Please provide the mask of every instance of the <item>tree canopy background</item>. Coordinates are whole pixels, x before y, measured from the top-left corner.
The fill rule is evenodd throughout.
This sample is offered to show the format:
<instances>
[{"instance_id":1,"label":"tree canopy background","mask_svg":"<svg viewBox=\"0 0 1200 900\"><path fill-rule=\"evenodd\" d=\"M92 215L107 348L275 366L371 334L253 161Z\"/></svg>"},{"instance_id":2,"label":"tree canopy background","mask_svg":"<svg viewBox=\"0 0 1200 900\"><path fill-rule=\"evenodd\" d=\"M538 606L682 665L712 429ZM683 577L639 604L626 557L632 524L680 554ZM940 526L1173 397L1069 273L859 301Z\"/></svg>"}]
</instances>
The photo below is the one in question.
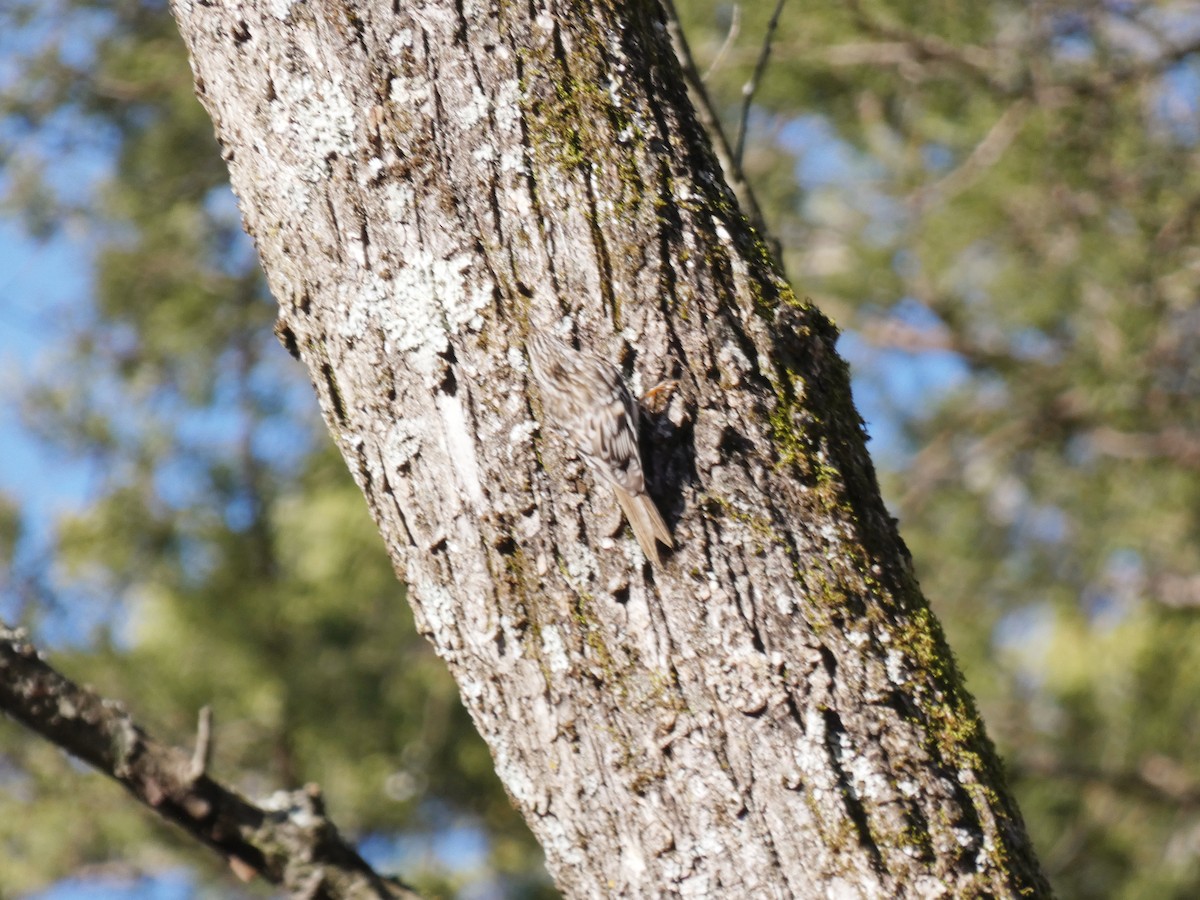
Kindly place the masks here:
<instances>
[{"instance_id":1,"label":"tree canopy background","mask_svg":"<svg viewBox=\"0 0 1200 900\"><path fill-rule=\"evenodd\" d=\"M1200 247L1200 7L1193 3L860 2L784 7L748 117L743 164L796 287L840 323L888 500L1002 754L1048 874L1063 897L1193 897L1200 891L1200 703L1200 406ZM0 485L1 614L27 625L64 671L123 701L164 736L186 745L201 704L217 711L215 771L253 795L314 780L324 787L332 815L383 866L392 861L424 888L470 896L550 894L531 841L508 804L446 674L419 638L361 499L323 432L308 383L271 334L273 315L166 5L152 0L11 2L0 15L0 148L8 240L44 242L32 260L11 265L1 323L10 464ZM183 868L187 890L229 893L231 881L210 858L35 737L0 723L0 843L6 861L0 891L17 894L70 877L129 883ZM717 110L734 142L775 4L690 1L677 6ZM64 284L44 267L66 254L81 277L53 304L19 286Z\"/></svg>"}]
</instances>

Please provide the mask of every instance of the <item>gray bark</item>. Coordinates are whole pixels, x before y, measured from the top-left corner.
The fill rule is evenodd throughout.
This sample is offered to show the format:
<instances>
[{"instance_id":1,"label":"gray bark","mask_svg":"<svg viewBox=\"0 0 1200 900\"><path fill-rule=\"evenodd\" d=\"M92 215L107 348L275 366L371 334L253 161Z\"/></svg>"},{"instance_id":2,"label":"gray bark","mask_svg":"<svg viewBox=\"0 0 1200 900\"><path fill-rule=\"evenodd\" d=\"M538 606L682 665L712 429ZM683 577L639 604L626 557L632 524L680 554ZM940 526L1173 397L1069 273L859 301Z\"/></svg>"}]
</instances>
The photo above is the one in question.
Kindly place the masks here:
<instances>
[{"instance_id":1,"label":"gray bark","mask_svg":"<svg viewBox=\"0 0 1200 900\"><path fill-rule=\"evenodd\" d=\"M880 500L833 330L816 309L796 299L736 207L690 108L656 4L289 2L174 1L201 97L213 119L245 217L280 308L278 334L310 370L326 419L379 524L422 628L450 668L507 788L540 840L559 887L570 896L923 897L1048 894L995 756L909 568L906 553ZM530 329L561 328L566 321L584 347L624 365L642 390L669 376L681 382L666 409L643 427L644 462L678 548L657 571L644 562L611 497L539 420L522 348Z\"/></svg>"}]
</instances>

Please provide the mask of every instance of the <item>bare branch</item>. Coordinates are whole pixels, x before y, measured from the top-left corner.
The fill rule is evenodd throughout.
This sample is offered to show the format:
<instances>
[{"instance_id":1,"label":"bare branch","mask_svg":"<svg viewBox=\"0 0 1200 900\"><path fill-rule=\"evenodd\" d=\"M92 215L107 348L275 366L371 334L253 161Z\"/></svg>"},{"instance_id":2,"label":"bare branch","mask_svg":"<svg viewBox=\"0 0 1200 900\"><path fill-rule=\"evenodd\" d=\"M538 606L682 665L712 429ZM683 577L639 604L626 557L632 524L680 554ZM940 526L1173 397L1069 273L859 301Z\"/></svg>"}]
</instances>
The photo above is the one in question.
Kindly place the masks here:
<instances>
[{"instance_id":1,"label":"bare branch","mask_svg":"<svg viewBox=\"0 0 1200 900\"><path fill-rule=\"evenodd\" d=\"M211 757L211 744L212 712L211 707L207 706L202 707L198 715L197 736L189 773L190 777L194 781L206 773Z\"/></svg>"},{"instance_id":2,"label":"bare branch","mask_svg":"<svg viewBox=\"0 0 1200 900\"><path fill-rule=\"evenodd\" d=\"M1200 52L1200 37L1165 50L1161 54L1109 72L1101 72L1090 77L1070 84L1070 86L1081 92L1103 89L1122 83L1139 80L1157 75L1186 58Z\"/></svg>"},{"instance_id":3,"label":"bare branch","mask_svg":"<svg viewBox=\"0 0 1200 900\"><path fill-rule=\"evenodd\" d=\"M743 161L744 147L750 110L756 92L769 60L772 39L777 28L785 0L777 0L772 16L768 23L758 58L750 80L743 87L743 99L733 160L740 171Z\"/></svg>"},{"instance_id":4,"label":"bare branch","mask_svg":"<svg viewBox=\"0 0 1200 900\"><path fill-rule=\"evenodd\" d=\"M692 56L672 0L662 0L662 7L673 49L680 64L690 99L698 120L709 136L727 182L752 226L771 246L777 260L783 260L777 241L771 239L760 207L741 167L740 160L735 158L726 135Z\"/></svg>"},{"instance_id":5,"label":"bare branch","mask_svg":"<svg viewBox=\"0 0 1200 900\"><path fill-rule=\"evenodd\" d=\"M707 82L718 68L740 32L741 6L735 3L732 8L730 26L725 39L703 76L703 80Z\"/></svg>"},{"instance_id":6,"label":"bare branch","mask_svg":"<svg viewBox=\"0 0 1200 900\"><path fill-rule=\"evenodd\" d=\"M1194 611L1200 608L1200 575L1184 575L1169 573L1158 576L1151 581L1150 591L1155 600L1163 606L1168 608Z\"/></svg>"},{"instance_id":7,"label":"bare branch","mask_svg":"<svg viewBox=\"0 0 1200 900\"><path fill-rule=\"evenodd\" d=\"M1098 427L1090 432L1088 436L1094 448L1099 452L1109 456L1125 459L1143 459L1168 458L1178 465L1190 468L1200 467L1200 435L1183 427L1170 427L1155 433L1133 433L1121 431L1110 427Z\"/></svg>"},{"instance_id":8,"label":"bare branch","mask_svg":"<svg viewBox=\"0 0 1200 900\"><path fill-rule=\"evenodd\" d=\"M844 65L890 65L911 66L926 61L946 62L1001 96L1040 99L1044 88L1055 88L1079 94L1103 94L1120 84L1156 76L1187 57L1200 52L1200 37L1175 45L1160 40L1160 53L1123 66L1103 68L1048 84L1028 71L1003 72L997 48L955 44L883 19L873 12L868 12L859 0L847 0L848 7L864 30L885 39L888 43L846 44L823 52L830 63ZM1039 66L1045 61L1040 54L1029 52L1030 66Z\"/></svg>"},{"instance_id":9,"label":"bare branch","mask_svg":"<svg viewBox=\"0 0 1200 900\"><path fill-rule=\"evenodd\" d=\"M861 26L867 31L882 36L892 42L904 45L909 49L904 55L905 59L930 60L952 63L963 72L973 76L994 90L1006 94L1013 93L1012 88L995 74L995 59L989 49L968 45L956 45L932 35L923 34L901 26L883 21L865 10L859 0L848 0L848 6Z\"/></svg>"},{"instance_id":10,"label":"bare branch","mask_svg":"<svg viewBox=\"0 0 1200 900\"><path fill-rule=\"evenodd\" d=\"M1143 758L1134 769L1111 769L1072 763L1037 755L1029 754L1010 763L1010 767L1016 774L1025 774L1104 787L1117 792L1136 794L1154 802L1181 809L1193 809L1200 806L1200 787L1179 762L1161 754L1151 754Z\"/></svg>"},{"instance_id":11,"label":"bare branch","mask_svg":"<svg viewBox=\"0 0 1200 900\"><path fill-rule=\"evenodd\" d=\"M395 879L380 877L339 834L325 814L319 790L314 784L296 792L279 792L261 805L252 803L203 773L210 745L207 718L202 712L195 756L163 744L140 728L118 702L107 700L69 680L44 662L23 632L0 621L0 710L119 783L141 802L226 858L240 878L257 874L297 895L315 898L414 898L419 896Z\"/></svg>"},{"instance_id":12,"label":"bare branch","mask_svg":"<svg viewBox=\"0 0 1200 900\"><path fill-rule=\"evenodd\" d=\"M948 201L974 184L988 169L997 164L1011 145L1025 123L1030 107L1030 101L1022 99L1013 103L1007 108L961 164L939 180L918 190L909 201L920 210Z\"/></svg>"}]
</instances>

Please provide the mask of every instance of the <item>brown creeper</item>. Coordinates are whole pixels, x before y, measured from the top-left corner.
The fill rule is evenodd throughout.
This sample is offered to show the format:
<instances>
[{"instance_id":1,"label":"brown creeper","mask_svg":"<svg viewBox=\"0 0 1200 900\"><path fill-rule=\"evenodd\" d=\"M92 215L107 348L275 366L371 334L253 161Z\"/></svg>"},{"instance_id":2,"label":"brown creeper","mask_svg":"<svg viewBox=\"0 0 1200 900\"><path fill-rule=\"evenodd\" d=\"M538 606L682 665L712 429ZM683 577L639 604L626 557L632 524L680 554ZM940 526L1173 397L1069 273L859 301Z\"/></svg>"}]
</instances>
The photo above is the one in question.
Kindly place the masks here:
<instances>
[{"instance_id":1,"label":"brown creeper","mask_svg":"<svg viewBox=\"0 0 1200 900\"><path fill-rule=\"evenodd\" d=\"M532 373L540 387L544 422L567 437L579 454L600 477L611 485L645 555L657 566L660 561L656 541L673 548L671 535L654 502L647 494L638 443L638 405L615 367L589 354L575 350L547 332L537 332L527 341Z\"/></svg>"}]
</instances>

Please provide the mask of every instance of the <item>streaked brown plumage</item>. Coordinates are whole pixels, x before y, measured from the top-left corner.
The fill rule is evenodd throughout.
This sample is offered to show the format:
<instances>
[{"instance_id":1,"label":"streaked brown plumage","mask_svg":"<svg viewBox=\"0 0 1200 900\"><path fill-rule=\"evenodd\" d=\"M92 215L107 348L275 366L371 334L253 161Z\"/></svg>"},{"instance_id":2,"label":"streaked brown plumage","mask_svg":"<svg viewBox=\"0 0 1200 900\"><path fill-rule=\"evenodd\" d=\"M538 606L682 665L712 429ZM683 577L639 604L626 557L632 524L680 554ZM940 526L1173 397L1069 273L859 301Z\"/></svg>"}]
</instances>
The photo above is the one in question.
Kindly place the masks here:
<instances>
[{"instance_id":1,"label":"streaked brown plumage","mask_svg":"<svg viewBox=\"0 0 1200 900\"><path fill-rule=\"evenodd\" d=\"M566 436L581 456L600 477L611 485L645 555L657 566L660 562L656 540L673 548L671 535L654 502L647 494L638 443L638 405L615 367L587 353L575 350L548 332L537 332L528 340L531 369L540 389L545 423Z\"/></svg>"}]
</instances>

